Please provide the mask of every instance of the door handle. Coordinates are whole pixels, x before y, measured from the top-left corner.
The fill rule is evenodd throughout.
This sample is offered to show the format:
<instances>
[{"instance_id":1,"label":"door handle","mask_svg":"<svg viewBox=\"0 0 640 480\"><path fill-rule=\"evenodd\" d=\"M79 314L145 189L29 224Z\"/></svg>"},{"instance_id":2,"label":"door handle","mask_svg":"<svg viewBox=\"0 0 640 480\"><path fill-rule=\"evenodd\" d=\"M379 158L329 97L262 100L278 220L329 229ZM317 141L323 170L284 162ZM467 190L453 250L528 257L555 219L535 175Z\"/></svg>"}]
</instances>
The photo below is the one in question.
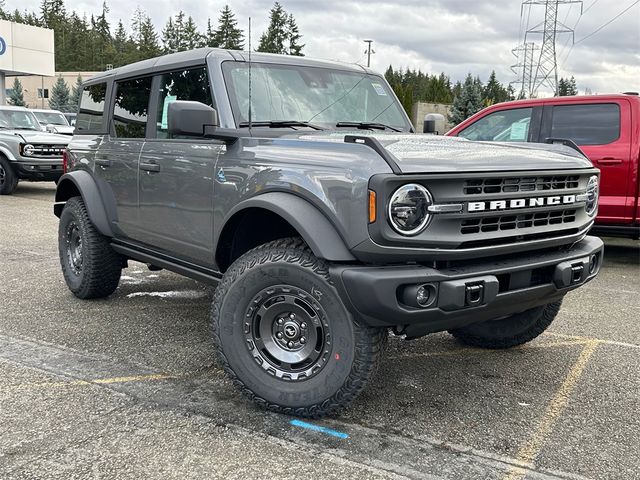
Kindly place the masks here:
<instances>
[{"instance_id":1,"label":"door handle","mask_svg":"<svg viewBox=\"0 0 640 480\"><path fill-rule=\"evenodd\" d=\"M95 164L104 167L110 167L111 165L111 161L108 159L96 158L95 160Z\"/></svg>"},{"instance_id":2,"label":"door handle","mask_svg":"<svg viewBox=\"0 0 640 480\"><path fill-rule=\"evenodd\" d=\"M615 165L622 164L624 160L612 157L605 157L597 161L598 164L607 166L610 165Z\"/></svg>"},{"instance_id":3,"label":"door handle","mask_svg":"<svg viewBox=\"0 0 640 480\"><path fill-rule=\"evenodd\" d=\"M156 163L140 163L139 168L146 171L151 172L159 172L160 170L160 165Z\"/></svg>"}]
</instances>

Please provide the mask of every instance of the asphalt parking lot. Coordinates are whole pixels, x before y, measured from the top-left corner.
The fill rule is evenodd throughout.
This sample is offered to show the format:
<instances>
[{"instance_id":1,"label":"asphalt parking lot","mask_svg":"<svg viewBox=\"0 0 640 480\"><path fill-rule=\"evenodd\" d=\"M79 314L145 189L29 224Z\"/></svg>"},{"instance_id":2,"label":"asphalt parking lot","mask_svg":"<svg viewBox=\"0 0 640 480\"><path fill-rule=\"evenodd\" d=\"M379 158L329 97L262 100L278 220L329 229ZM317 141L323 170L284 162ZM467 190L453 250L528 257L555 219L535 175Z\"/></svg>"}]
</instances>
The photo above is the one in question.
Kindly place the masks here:
<instances>
[{"instance_id":1,"label":"asphalt parking lot","mask_svg":"<svg viewBox=\"0 0 640 480\"><path fill-rule=\"evenodd\" d=\"M54 185L21 183L13 196L0 198L0 479L148 478L481 478L485 479L592 478L640 479L640 242L606 238L605 262L598 279L568 296L551 330L529 345L508 351L493 352L463 347L445 333L410 342L392 337L378 375L352 407L339 416L299 426L291 418L259 410L239 395L214 363L208 320L213 289L164 271L152 272L136 262L124 271L119 289L109 300L79 301L67 290L60 272L57 254L57 220L52 213Z\"/></svg>"}]
</instances>

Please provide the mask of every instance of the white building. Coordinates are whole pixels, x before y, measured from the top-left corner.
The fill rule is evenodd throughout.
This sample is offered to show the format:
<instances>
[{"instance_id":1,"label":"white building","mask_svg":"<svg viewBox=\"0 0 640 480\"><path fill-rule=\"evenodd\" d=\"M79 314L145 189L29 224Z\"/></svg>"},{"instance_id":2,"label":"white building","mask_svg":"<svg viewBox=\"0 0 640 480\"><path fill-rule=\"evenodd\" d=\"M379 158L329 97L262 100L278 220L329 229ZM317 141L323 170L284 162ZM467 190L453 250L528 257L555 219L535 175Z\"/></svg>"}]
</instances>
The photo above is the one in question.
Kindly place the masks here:
<instances>
[{"instance_id":1,"label":"white building","mask_svg":"<svg viewBox=\"0 0 640 480\"><path fill-rule=\"evenodd\" d=\"M6 101L5 95L6 91L6 77L21 75L36 75L46 77L53 77L55 68L54 43L54 34L53 30L0 20L0 105L4 105Z\"/></svg>"}]
</instances>

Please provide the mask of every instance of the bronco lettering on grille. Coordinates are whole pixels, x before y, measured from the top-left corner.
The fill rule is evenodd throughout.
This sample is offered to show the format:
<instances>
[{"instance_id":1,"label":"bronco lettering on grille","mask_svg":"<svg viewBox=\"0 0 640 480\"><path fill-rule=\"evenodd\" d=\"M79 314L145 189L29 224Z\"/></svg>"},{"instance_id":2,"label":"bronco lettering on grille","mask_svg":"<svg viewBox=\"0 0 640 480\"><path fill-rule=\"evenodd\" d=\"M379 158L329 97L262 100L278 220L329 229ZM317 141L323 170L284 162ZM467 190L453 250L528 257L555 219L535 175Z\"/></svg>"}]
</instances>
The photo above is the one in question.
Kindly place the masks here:
<instances>
[{"instance_id":1,"label":"bronco lettering on grille","mask_svg":"<svg viewBox=\"0 0 640 480\"><path fill-rule=\"evenodd\" d=\"M576 202L576 195L564 195L562 196L538 197L512 199L508 200L497 200L474 202L469 202L467 208L469 212L491 211L500 210L506 210L533 207L540 207L548 205L555 205L572 204Z\"/></svg>"}]
</instances>

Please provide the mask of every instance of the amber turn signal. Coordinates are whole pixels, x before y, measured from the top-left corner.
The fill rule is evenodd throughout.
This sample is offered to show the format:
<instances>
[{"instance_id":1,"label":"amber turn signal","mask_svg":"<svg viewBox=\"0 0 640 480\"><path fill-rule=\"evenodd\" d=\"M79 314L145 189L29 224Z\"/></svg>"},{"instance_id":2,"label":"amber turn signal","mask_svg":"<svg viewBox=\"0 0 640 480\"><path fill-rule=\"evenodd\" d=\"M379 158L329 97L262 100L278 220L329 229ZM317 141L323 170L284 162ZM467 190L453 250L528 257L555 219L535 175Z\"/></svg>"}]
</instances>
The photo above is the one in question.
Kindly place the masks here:
<instances>
[{"instance_id":1,"label":"amber turn signal","mask_svg":"<svg viewBox=\"0 0 640 480\"><path fill-rule=\"evenodd\" d=\"M373 191L369 190L369 223L372 223L376 221L377 214L376 207L376 193Z\"/></svg>"}]
</instances>

